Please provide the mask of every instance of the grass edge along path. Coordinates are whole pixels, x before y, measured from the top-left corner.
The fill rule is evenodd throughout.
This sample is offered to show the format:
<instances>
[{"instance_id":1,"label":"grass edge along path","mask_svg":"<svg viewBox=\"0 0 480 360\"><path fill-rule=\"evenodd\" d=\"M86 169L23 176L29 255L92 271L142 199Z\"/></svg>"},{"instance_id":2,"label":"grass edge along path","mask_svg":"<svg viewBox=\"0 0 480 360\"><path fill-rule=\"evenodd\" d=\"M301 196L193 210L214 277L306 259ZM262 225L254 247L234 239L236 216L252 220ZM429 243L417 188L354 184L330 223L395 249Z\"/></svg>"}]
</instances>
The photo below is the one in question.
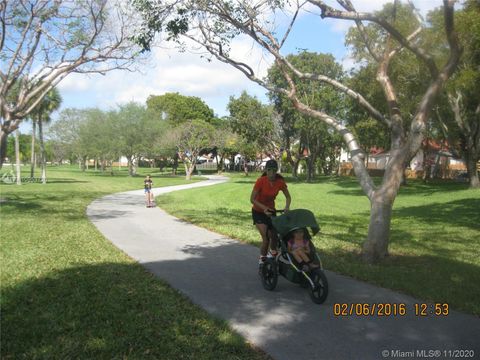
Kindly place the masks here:
<instances>
[{"instance_id":1,"label":"grass edge along path","mask_svg":"<svg viewBox=\"0 0 480 360\"><path fill-rule=\"evenodd\" d=\"M50 168L48 185L30 183L22 186L1 184L1 278L2 342L1 359L58 359L70 358L81 359L128 359L151 358L176 359L269 359L267 355L249 344L223 321L212 317L164 282L159 280L103 237L86 216L85 208L94 199L108 194L142 188L144 175L152 170L144 170L142 175L131 179L124 173L115 173L114 177L95 172L81 172L72 167ZM153 173L155 187L185 183L183 179Z\"/></svg>"},{"instance_id":2,"label":"grass edge along path","mask_svg":"<svg viewBox=\"0 0 480 360\"><path fill-rule=\"evenodd\" d=\"M287 178L287 183L292 196L292 208L306 208L313 211L321 226L321 232L313 240L319 250L326 269L383 287L398 291L428 302L448 303L451 308L479 316L480 314L480 243L476 239L480 238L480 225L477 218L480 208L480 190L468 190L465 184L440 182L425 185L420 181L411 181L407 187L402 187L394 205L391 229L390 256L380 263L372 265L363 263L360 258L360 249L368 230L369 210L368 200L361 192L354 178L322 178L316 183L308 184ZM249 196L257 175L252 173L249 177L233 176L231 182L208 188L187 190L163 195L157 198L157 204L173 216L244 242L259 246L259 236L251 221ZM278 197L278 207L282 208L284 199L281 193Z\"/></svg>"}]
</instances>

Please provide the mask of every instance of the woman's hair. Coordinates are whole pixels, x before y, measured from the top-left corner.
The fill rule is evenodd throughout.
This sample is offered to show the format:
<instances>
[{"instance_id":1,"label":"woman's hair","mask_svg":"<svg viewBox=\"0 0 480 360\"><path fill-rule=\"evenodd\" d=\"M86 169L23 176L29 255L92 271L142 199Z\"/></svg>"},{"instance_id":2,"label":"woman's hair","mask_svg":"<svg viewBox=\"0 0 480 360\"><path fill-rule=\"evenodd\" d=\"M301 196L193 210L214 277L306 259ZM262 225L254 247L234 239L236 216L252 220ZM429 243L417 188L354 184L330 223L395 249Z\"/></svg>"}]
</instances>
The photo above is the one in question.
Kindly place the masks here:
<instances>
[{"instance_id":1,"label":"woman's hair","mask_svg":"<svg viewBox=\"0 0 480 360\"><path fill-rule=\"evenodd\" d=\"M272 159L271 159L267 161L265 165L265 169L269 169L269 168L273 169L278 170L278 164L276 160Z\"/></svg>"}]
</instances>

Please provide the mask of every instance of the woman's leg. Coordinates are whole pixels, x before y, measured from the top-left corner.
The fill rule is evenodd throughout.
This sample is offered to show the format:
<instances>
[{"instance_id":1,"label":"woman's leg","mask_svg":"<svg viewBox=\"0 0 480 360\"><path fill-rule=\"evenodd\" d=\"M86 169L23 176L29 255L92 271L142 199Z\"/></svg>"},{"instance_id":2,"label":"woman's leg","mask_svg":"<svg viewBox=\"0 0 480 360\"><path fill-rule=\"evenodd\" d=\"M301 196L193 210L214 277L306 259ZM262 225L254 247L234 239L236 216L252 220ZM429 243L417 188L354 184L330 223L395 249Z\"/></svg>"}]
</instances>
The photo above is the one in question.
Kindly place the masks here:
<instances>
[{"instance_id":1,"label":"woman's leg","mask_svg":"<svg viewBox=\"0 0 480 360\"><path fill-rule=\"evenodd\" d=\"M271 229L267 229L269 235L270 241L270 249L272 250L272 254L275 253L277 253L278 242L277 233L272 229L274 228L269 228Z\"/></svg>"},{"instance_id":2,"label":"woman's leg","mask_svg":"<svg viewBox=\"0 0 480 360\"><path fill-rule=\"evenodd\" d=\"M267 256L268 249L269 245L269 240L267 235L267 231L268 229L266 224L257 223L256 226L262 238L262 244L260 248L260 255L263 256Z\"/></svg>"}]
</instances>

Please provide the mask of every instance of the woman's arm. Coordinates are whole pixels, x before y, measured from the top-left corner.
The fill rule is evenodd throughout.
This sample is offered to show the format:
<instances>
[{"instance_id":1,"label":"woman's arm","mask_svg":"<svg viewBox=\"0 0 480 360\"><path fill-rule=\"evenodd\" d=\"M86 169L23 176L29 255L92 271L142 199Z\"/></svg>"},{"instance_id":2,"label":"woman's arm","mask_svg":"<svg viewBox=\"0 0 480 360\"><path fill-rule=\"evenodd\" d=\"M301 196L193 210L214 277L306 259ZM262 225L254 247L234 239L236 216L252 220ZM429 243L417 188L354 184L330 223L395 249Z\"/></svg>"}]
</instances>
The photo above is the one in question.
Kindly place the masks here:
<instances>
[{"instance_id":1,"label":"woman's arm","mask_svg":"<svg viewBox=\"0 0 480 360\"><path fill-rule=\"evenodd\" d=\"M264 209L262 210L266 213L268 210L272 210L268 208L268 207L261 203L255 200L256 196L257 196L259 191L254 189L251 194L250 201L252 204L259 208Z\"/></svg>"},{"instance_id":2,"label":"woman's arm","mask_svg":"<svg viewBox=\"0 0 480 360\"><path fill-rule=\"evenodd\" d=\"M288 211L291 203L291 196L288 190L288 188L287 188L283 190L282 190L285 196L286 200L285 211Z\"/></svg>"}]
</instances>

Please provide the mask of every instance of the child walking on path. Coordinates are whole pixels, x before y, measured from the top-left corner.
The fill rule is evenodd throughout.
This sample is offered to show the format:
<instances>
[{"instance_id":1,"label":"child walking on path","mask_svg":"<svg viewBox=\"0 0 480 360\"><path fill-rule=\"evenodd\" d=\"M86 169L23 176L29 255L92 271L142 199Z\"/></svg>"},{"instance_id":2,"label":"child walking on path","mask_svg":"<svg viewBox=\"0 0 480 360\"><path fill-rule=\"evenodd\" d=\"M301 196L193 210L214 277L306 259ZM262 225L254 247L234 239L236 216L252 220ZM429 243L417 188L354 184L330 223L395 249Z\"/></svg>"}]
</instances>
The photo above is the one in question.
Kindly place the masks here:
<instances>
[{"instance_id":1,"label":"child walking on path","mask_svg":"<svg viewBox=\"0 0 480 360\"><path fill-rule=\"evenodd\" d=\"M152 207L153 205L153 194L151 190L152 188L153 182L150 176L148 174L144 180L144 190L146 197L146 201L147 207Z\"/></svg>"}]
</instances>

